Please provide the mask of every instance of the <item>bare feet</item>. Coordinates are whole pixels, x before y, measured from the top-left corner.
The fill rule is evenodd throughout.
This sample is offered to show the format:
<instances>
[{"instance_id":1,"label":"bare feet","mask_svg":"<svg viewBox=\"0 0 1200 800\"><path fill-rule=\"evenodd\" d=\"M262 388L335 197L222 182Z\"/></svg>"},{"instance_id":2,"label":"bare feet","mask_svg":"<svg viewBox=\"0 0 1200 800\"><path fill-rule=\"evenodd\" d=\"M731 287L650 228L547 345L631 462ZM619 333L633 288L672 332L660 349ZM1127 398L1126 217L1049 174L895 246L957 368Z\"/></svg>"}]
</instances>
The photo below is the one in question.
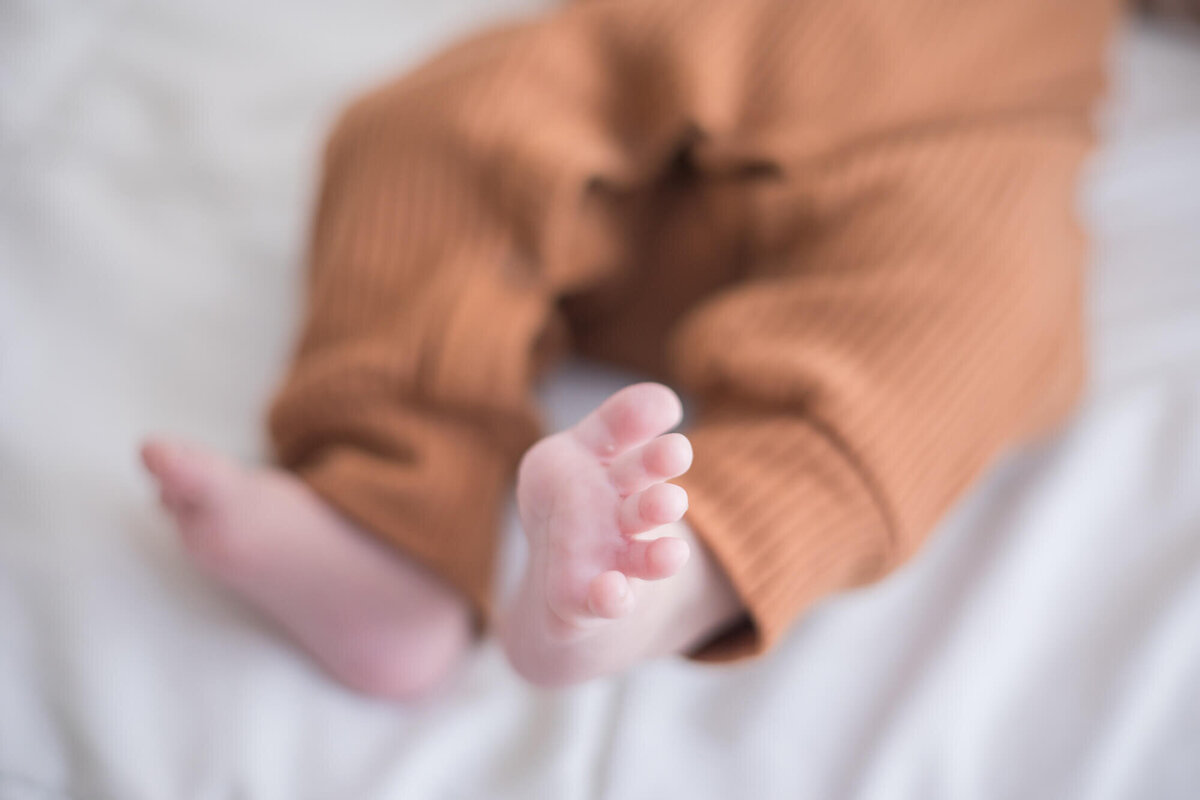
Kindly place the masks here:
<instances>
[{"instance_id":1,"label":"bare feet","mask_svg":"<svg viewBox=\"0 0 1200 800\"><path fill-rule=\"evenodd\" d=\"M431 574L368 536L326 504L300 480L285 471L247 468L199 447L153 439L142 447L143 462L159 483L162 502L175 519L186 547L203 568L278 622L337 679L358 691L394 699L409 699L428 693L444 680L459 661L470 641L470 611L461 597Z\"/></svg>"},{"instance_id":2,"label":"bare feet","mask_svg":"<svg viewBox=\"0 0 1200 800\"><path fill-rule=\"evenodd\" d=\"M647 658L684 651L703 642L738 617L740 607L727 581L681 519L688 505L685 491L664 481L685 472L693 458L689 441L681 434L659 435L678 424L682 408L676 395L664 385L648 383L633 385L618 392L573 428L543 439L524 455L518 479L518 505L530 547L530 559L519 589L502 622L502 639L511 663L524 677L540 685L561 685L615 672Z\"/></svg>"}]
</instances>

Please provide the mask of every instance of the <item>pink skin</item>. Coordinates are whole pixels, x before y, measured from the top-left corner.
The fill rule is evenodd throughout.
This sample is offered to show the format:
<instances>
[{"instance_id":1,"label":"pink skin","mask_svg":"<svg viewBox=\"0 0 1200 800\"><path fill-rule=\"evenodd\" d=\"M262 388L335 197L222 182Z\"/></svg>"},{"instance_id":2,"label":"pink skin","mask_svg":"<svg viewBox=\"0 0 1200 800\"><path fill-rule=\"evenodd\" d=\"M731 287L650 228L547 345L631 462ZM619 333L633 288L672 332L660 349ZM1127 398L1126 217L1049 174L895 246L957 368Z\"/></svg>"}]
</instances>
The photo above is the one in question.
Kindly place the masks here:
<instances>
[{"instance_id":1,"label":"pink skin","mask_svg":"<svg viewBox=\"0 0 1200 800\"><path fill-rule=\"evenodd\" d=\"M675 394L659 384L638 384L620 391L575 427L542 440L524 456L518 482L518 501L531 548L526 575L502 623L503 645L520 674L540 685L562 685L621 670L641 660L692 648L734 620L741 611L729 584L681 518L688 506L685 491L664 481L685 471L691 462L691 446L681 434L659 435L678 423L682 410ZM153 438L142 447L143 462L159 484L162 503L175 520L184 545L199 566L271 618L340 682L367 694L401 700L420 698L442 685L466 652L471 636L471 611L461 596L424 568L373 538L331 508L296 477L280 470L246 468L198 446Z\"/></svg>"},{"instance_id":2,"label":"pink skin","mask_svg":"<svg viewBox=\"0 0 1200 800\"><path fill-rule=\"evenodd\" d=\"M200 566L275 621L341 683L366 694L405 701L427 695L440 686L465 653L471 638L471 613L465 601L439 579L370 536L341 516L292 474L275 469L249 469L197 446L155 439L142 446L142 460L159 484L162 503L174 518L186 548Z\"/></svg>"},{"instance_id":3,"label":"pink skin","mask_svg":"<svg viewBox=\"0 0 1200 800\"><path fill-rule=\"evenodd\" d=\"M517 492L519 509L531 549L525 576L501 623L501 636L511 663L528 681L545 686L560 686L616 672L645 659L694 648L738 618L741 608L726 579L682 519L688 505L685 491L664 481L686 472L693 458L689 441L682 434L663 434L681 420L681 405L674 392L658 383L626 386L574 427L544 439L527 452L520 467Z\"/></svg>"}]
</instances>

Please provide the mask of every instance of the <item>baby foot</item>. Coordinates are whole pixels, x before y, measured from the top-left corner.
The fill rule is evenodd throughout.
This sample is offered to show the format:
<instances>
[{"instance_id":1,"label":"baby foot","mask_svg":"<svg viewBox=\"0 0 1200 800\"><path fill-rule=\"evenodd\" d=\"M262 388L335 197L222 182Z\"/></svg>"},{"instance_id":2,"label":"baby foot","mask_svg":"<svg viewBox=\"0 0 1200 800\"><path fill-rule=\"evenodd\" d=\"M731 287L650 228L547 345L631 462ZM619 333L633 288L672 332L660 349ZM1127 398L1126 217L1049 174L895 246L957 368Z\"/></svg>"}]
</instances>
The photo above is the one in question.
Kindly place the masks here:
<instances>
[{"instance_id":1,"label":"baby foot","mask_svg":"<svg viewBox=\"0 0 1200 800\"><path fill-rule=\"evenodd\" d=\"M614 672L650 657L683 651L700 643L734 619L740 607L728 583L681 518L688 507L685 490L665 481L686 471L693 457L689 441L680 433L660 435L681 421L681 402L668 387L647 382L622 389L574 427L544 439L526 452L518 475L518 507L531 550L523 580L502 621L501 636L511 663L524 677L540 685L560 685Z\"/></svg>"},{"instance_id":2,"label":"baby foot","mask_svg":"<svg viewBox=\"0 0 1200 800\"><path fill-rule=\"evenodd\" d=\"M418 565L373 539L335 511L293 474L273 469L248 469L200 447L153 439L142 447L142 459L159 484L162 502L175 519L185 547L202 567L273 619L337 679L360 692L395 699L411 699L435 689L459 661L469 643L471 621L468 606L457 593Z\"/></svg>"}]
</instances>

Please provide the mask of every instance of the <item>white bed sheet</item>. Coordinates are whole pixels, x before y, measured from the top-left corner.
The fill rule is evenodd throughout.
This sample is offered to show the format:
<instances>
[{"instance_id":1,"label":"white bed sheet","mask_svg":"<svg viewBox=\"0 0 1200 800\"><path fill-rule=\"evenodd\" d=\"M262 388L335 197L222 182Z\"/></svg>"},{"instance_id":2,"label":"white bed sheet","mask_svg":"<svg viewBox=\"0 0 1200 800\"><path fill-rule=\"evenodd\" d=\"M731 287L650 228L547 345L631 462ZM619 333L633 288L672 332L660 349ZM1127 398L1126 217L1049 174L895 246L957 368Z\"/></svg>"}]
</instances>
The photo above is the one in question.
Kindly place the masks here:
<instances>
[{"instance_id":1,"label":"white bed sheet","mask_svg":"<svg viewBox=\"0 0 1200 800\"><path fill-rule=\"evenodd\" d=\"M541 3L521 2L188 3L7 1L0 20L0 799L359 798L1186 798L1200 796L1200 36L1137 28L1119 42L1107 142L1091 168L1083 202L1094 231L1092 391L1077 418L1055 439L1012 455L960 504L916 562L882 584L824 602L771 657L734 669L665 662L563 693L535 692L513 678L493 644L483 645L447 696L415 709L370 702L332 685L266 624L190 569L135 462L134 445L147 430L179 430L250 459L263 453L259 411L284 362L295 315L304 230L319 143L336 106L355 88L414 60L460 29ZM545 389L553 418L567 422L623 379L599 369L573 365Z\"/></svg>"}]
</instances>

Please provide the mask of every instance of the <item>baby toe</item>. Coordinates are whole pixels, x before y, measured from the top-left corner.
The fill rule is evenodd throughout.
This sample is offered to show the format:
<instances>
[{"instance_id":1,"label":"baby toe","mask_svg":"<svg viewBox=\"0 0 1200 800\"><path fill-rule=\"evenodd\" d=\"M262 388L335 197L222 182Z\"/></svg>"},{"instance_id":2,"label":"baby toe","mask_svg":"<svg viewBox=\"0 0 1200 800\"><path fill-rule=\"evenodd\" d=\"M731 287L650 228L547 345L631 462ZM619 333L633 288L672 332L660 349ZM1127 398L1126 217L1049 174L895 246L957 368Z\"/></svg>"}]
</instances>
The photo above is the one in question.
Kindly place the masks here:
<instances>
[{"instance_id":1,"label":"baby toe","mask_svg":"<svg viewBox=\"0 0 1200 800\"><path fill-rule=\"evenodd\" d=\"M622 618L632 610L634 603L631 587L625 575L619 571L613 570L602 573L594 578L588 588L588 606L592 613L599 617L610 619Z\"/></svg>"},{"instance_id":2,"label":"baby toe","mask_svg":"<svg viewBox=\"0 0 1200 800\"><path fill-rule=\"evenodd\" d=\"M630 542L620 559L621 570L628 576L646 580L658 580L673 576L683 567L690 555L690 548L687 542L677 537L665 536L649 541L636 540Z\"/></svg>"},{"instance_id":3,"label":"baby toe","mask_svg":"<svg viewBox=\"0 0 1200 800\"><path fill-rule=\"evenodd\" d=\"M617 392L575 426L574 433L580 441L601 459L612 458L674 427L682 418L682 405L677 395L666 386L656 383L640 383L625 388Z\"/></svg>"},{"instance_id":4,"label":"baby toe","mask_svg":"<svg viewBox=\"0 0 1200 800\"><path fill-rule=\"evenodd\" d=\"M618 506L618 526L623 534L630 535L641 533L682 518L688 507L687 492L674 484L658 483L643 491L629 496L621 500Z\"/></svg>"},{"instance_id":5,"label":"baby toe","mask_svg":"<svg viewBox=\"0 0 1200 800\"><path fill-rule=\"evenodd\" d=\"M684 434L670 433L659 437L618 457L609 468L611 478L620 493L625 496L639 492L655 484L682 474L690 467L692 460L692 450L690 442Z\"/></svg>"}]
</instances>

